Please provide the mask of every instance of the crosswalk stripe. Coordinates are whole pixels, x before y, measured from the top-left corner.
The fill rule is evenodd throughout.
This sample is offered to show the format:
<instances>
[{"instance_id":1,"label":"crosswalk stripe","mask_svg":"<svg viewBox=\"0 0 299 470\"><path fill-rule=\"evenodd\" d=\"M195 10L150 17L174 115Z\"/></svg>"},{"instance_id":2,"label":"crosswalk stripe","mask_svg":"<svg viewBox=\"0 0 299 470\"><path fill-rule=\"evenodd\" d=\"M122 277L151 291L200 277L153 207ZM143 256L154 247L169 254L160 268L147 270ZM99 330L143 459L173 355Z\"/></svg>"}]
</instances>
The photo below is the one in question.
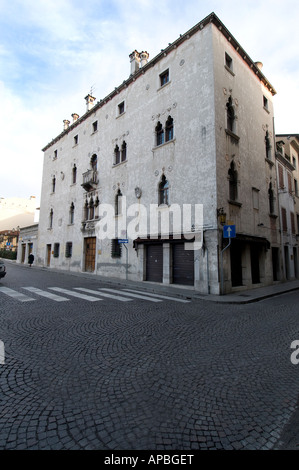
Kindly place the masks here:
<instances>
[{"instance_id":1,"label":"crosswalk stripe","mask_svg":"<svg viewBox=\"0 0 299 470\"><path fill-rule=\"evenodd\" d=\"M58 302L67 301L71 300L65 297L59 296L50 292L44 291L40 289L33 287L24 287L22 288L37 295L45 297Z\"/></svg>"},{"instance_id":2,"label":"crosswalk stripe","mask_svg":"<svg viewBox=\"0 0 299 470\"><path fill-rule=\"evenodd\" d=\"M188 300L180 299L168 296L158 294L150 293L142 291L143 292L131 289L125 289L125 291L144 294L147 296L159 298L167 300L171 300L177 302L186 303L190 303L190 301Z\"/></svg>"},{"instance_id":3,"label":"crosswalk stripe","mask_svg":"<svg viewBox=\"0 0 299 470\"><path fill-rule=\"evenodd\" d=\"M163 301L158 299L147 297L143 295L136 294L123 291L121 291L122 295L126 295L132 297L137 298L154 302L160 302ZM99 289L101 291L106 291L118 293L120 292L117 290L105 288Z\"/></svg>"},{"instance_id":4,"label":"crosswalk stripe","mask_svg":"<svg viewBox=\"0 0 299 470\"><path fill-rule=\"evenodd\" d=\"M69 290L57 287L49 287L50 290L53 290L57 292L61 292L61 293L79 298L85 300L93 302L100 301L103 299L85 295L78 292L74 292Z\"/></svg>"},{"instance_id":5,"label":"crosswalk stripe","mask_svg":"<svg viewBox=\"0 0 299 470\"><path fill-rule=\"evenodd\" d=\"M132 301L133 299L122 297L121 297L117 295L110 294L89 289L81 288L73 288L76 290L80 290L89 293L105 297L110 298L121 301L126 302Z\"/></svg>"},{"instance_id":6,"label":"crosswalk stripe","mask_svg":"<svg viewBox=\"0 0 299 470\"><path fill-rule=\"evenodd\" d=\"M0 287L0 292L2 292L7 295L19 301L24 302L35 301L36 299L26 296L26 295L12 289L5 287Z\"/></svg>"}]
</instances>

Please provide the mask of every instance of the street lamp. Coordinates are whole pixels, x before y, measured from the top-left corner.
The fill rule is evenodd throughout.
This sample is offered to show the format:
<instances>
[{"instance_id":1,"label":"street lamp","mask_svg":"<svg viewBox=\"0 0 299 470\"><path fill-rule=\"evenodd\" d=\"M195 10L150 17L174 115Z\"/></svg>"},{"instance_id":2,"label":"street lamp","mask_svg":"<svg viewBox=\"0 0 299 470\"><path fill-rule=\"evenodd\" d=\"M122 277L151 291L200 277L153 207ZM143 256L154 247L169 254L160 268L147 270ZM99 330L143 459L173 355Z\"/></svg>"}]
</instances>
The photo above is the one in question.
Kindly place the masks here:
<instances>
[{"instance_id":1,"label":"street lamp","mask_svg":"<svg viewBox=\"0 0 299 470\"><path fill-rule=\"evenodd\" d=\"M219 221L221 225L225 225L226 221L226 213L225 213L223 208L219 208L218 210L217 208L217 215L219 219Z\"/></svg>"}]
</instances>

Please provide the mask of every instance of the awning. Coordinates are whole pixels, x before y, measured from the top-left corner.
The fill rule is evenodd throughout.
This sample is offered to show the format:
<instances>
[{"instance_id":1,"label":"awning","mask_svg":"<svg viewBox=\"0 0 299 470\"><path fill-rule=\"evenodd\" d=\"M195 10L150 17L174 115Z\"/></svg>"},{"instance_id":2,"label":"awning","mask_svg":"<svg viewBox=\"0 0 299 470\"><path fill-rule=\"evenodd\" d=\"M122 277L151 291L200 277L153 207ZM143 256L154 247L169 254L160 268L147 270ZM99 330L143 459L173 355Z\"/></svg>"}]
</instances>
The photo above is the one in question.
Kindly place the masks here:
<instances>
[{"instance_id":1,"label":"awning","mask_svg":"<svg viewBox=\"0 0 299 470\"><path fill-rule=\"evenodd\" d=\"M258 244L259 246L263 246L267 249L270 249L270 242L264 237L252 236L254 235L241 234L237 233L236 236L237 237L231 240L234 242L240 242L254 244Z\"/></svg>"}]
</instances>

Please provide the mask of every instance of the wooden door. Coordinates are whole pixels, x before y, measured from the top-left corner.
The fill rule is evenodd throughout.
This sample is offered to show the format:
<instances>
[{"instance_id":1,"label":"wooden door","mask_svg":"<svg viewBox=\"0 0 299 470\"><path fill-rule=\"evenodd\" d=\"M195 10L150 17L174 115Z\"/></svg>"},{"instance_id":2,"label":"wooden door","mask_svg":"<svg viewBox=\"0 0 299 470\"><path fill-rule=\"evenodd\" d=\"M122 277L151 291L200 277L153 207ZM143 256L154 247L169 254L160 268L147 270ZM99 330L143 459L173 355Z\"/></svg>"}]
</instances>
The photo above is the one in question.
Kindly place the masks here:
<instances>
[{"instance_id":1,"label":"wooden door","mask_svg":"<svg viewBox=\"0 0 299 470\"><path fill-rule=\"evenodd\" d=\"M96 249L96 237L90 237L85 239L84 243L85 263L85 271L88 272L94 272L95 270Z\"/></svg>"},{"instance_id":2,"label":"wooden door","mask_svg":"<svg viewBox=\"0 0 299 470\"><path fill-rule=\"evenodd\" d=\"M48 244L47 247L47 264L48 268L50 266L51 256L51 244Z\"/></svg>"}]
</instances>

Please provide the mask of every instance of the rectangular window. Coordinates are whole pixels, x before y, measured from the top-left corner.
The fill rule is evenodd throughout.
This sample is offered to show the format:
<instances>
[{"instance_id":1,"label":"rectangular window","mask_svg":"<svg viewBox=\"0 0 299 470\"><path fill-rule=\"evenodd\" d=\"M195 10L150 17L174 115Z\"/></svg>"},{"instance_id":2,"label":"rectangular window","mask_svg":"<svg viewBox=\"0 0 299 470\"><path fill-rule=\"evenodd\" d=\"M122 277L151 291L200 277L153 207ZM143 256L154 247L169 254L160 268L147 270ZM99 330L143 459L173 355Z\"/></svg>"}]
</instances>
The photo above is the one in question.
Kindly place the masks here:
<instances>
[{"instance_id":1,"label":"rectangular window","mask_svg":"<svg viewBox=\"0 0 299 470\"><path fill-rule=\"evenodd\" d=\"M286 232L287 232L287 221L286 210L285 208L281 208L282 219L282 223L283 231Z\"/></svg>"},{"instance_id":2,"label":"rectangular window","mask_svg":"<svg viewBox=\"0 0 299 470\"><path fill-rule=\"evenodd\" d=\"M118 114L120 115L124 113L125 109L125 103L123 102L119 104L118 107Z\"/></svg>"},{"instance_id":3,"label":"rectangular window","mask_svg":"<svg viewBox=\"0 0 299 470\"><path fill-rule=\"evenodd\" d=\"M231 57L226 53L225 54L225 66L231 71L233 71L233 61Z\"/></svg>"},{"instance_id":4,"label":"rectangular window","mask_svg":"<svg viewBox=\"0 0 299 470\"><path fill-rule=\"evenodd\" d=\"M121 244L118 243L118 239L113 239L111 242L111 257L114 258L121 258Z\"/></svg>"},{"instance_id":5,"label":"rectangular window","mask_svg":"<svg viewBox=\"0 0 299 470\"><path fill-rule=\"evenodd\" d=\"M295 226L295 215L292 211L290 214L291 218L291 226L292 234L295 234L296 233Z\"/></svg>"},{"instance_id":6,"label":"rectangular window","mask_svg":"<svg viewBox=\"0 0 299 470\"><path fill-rule=\"evenodd\" d=\"M65 257L68 258L72 257L72 242L68 242L66 243L65 252Z\"/></svg>"},{"instance_id":7,"label":"rectangular window","mask_svg":"<svg viewBox=\"0 0 299 470\"><path fill-rule=\"evenodd\" d=\"M53 256L56 258L60 257L59 256L60 244L58 243L54 243L54 252Z\"/></svg>"},{"instance_id":8,"label":"rectangular window","mask_svg":"<svg viewBox=\"0 0 299 470\"><path fill-rule=\"evenodd\" d=\"M295 178L294 180L294 187L295 195L298 197L299 196L298 191L298 182Z\"/></svg>"},{"instance_id":9,"label":"rectangular window","mask_svg":"<svg viewBox=\"0 0 299 470\"><path fill-rule=\"evenodd\" d=\"M77 135L75 136L74 137L74 145L78 145L78 135Z\"/></svg>"},{"instance_id":10,"label":"rectangular window","mask_svg":"<svg viewBox=\"0 0 299 470\"><path fill-rule=\"evenodd\" d=\"M160 75L160 85L161 87L168 83L169 81L169 70L167 70L161 74Z\"/></svg>"},{"instance_id":11,"label":"rectangular window","mask_svg":"<svg viewBox=\"0 0 299 470\"><path fill-rule=\"evenodd\" d=\"M268 100L264 95L263 97L263 105L266 110L268 110Z\"/></svg>"},{"instance_id":12,"label":"rectangular window","mask_svg":"<svg viewBox=\"0 0 299 470\"><path fill-rule=\"evenodd\" d=\"M252 188L253 205L253 208L257 210L259 210L259 190L255 188Z\"/></svg>"},{"instance_id":13,"label":"rectangular window","mask_svg":"<svg viewBox=\"0 0 299 470\"><path fill-rule=\"evenodd\" d=\"M56 149L54 152L54 160L56 160L58 155L58 151Z\"/></svg>"},{"instance_id":14,"label":"rectangular window","mask_svg":"<svg viewBox=\"0 0 299 470\"><path fill-rule=\"evenodd\" d=\"M98 121L96 121L92 124L93 132L94 134L98 129Z\"/></svg>"},{"instance_id":15,"label":"rectangular window","mask_svg":"<svg viewBox=\"0 0 299 470\"><path fill-rule=\"evenodd\" d=\"M284 182L283 167L280 165L278 165L279 181L279 189L283 189L284 187Z\"/></svg>"},{"instance_id":16,"label":"rectangular window","mask_svg":"<svg viewBox=\"0 0 299 470\"><path fill-rule=\"evenodd\" d=\"M296 167L297 169L296 161L296 157L294 156L292 156L292 163L295 169Z\"/></svg>"},{"instance_id":17,"label":"rectangular window","mask_svg":"<svg viewBox=\"0 0 299 470\"><path fill-rule=\"evenodd\" d=\"M289 194L292 194L292 177L291 173L288 172L287 174L288 176L288 190Z\"/></svg>"}]
</instances>

